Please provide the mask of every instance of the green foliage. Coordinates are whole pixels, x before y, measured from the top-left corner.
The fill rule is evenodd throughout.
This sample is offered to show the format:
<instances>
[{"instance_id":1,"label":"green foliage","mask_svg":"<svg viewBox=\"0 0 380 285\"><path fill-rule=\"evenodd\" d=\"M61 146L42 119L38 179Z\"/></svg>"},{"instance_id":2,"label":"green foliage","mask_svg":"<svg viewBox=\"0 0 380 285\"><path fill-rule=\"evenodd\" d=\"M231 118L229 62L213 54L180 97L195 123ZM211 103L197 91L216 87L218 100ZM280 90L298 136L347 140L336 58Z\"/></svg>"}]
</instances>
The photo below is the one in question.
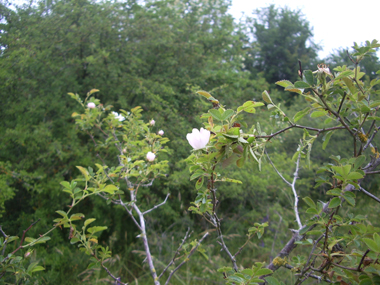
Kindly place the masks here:
<instances>
[{"instance_id":1,"label":"green foliage","mask_svg":"<svg viewBox=\"0 0 380 285\"><path fill-rule=\"evenodd\" d=\"M304 19L300 11L293 11L288 8L276 8L273 4L271 6L255 11L255 17L249 18L247 24L254 39L249 48L244 62L245 68L255 75L262 72L266 80L272 83L284 79L294 81L297 79L297 70L299 69L298 60L302 62L303 69L310 68L317 56L317 51L321 48L312 41L313 33L308 21Z\"/></svg>"}]
</instances>

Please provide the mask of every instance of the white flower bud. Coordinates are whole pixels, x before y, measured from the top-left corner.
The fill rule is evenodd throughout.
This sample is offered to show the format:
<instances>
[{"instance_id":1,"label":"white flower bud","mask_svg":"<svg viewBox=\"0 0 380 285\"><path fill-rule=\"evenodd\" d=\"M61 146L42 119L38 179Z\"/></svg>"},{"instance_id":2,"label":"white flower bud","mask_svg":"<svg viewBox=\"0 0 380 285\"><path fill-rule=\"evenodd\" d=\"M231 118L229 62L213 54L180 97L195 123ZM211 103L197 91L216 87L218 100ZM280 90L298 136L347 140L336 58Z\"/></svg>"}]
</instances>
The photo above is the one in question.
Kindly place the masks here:
<instances>
[{"instance_id":1,"label":"white flower bud","mask_svg":"<svg viewBox=\"0 0 380 285\"><path fill-rule=\"evenodd\" d=\"M147 160L151 162L154 161L154 160L156 156L154 153L150 152L148 152L146 156Z\"/></svg>"}]
</instances>

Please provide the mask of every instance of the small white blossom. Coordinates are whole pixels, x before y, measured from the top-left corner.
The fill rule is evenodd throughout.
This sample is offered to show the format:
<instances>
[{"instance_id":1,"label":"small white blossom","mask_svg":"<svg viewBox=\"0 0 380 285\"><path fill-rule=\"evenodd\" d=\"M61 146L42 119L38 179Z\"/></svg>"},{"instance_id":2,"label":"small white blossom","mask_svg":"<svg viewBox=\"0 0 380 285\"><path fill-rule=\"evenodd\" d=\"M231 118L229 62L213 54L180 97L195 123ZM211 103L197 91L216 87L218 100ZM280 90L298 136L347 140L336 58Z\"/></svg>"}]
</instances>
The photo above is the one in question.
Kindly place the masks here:
<instances>
[{"instance_id":1,"label":"small white blossom","mask_svg":"<svg viewBox=\"0 0 380 285\"><path fill-rule=\"evenodd\" d=\"M189 143L194 149L195 150L201 149L205 147L209 141L210 137L210 131L206 130L207 129L202 128L199 130L194 128L192 131L192 133L188 133L186 137Z\"/></svg>"},{"instance_id":2,"label":"small white blossom","mask_svg":"<svg viewBox=\"0 0 380 285\"><path fill-rule=\"evenodd\" d=\"M125 120L125 117L120 114L116 112L112 111L112 113L116 118L117 119L121 122Z\"/></svg>"},{"instance_id":3,"label":"small white blossom","mask_svg":"<svg viewBox=\"0 0 380 285\"><path fill-rule=\"evenodd\" d=\"M163 136L164 135L164 131L162 130L161 129L158 133L158 135Z\"/></svg>"},{"instance_id":4,"label":"small white blossom","mask_svg":"<svg viewBox=\"0 0 380 285\"><path fill-rule=\"evenodd\" d=\"M148 152L146 156L147 160L151 162L154 161L154 160L156 156L154 153L150 152Z\"/></svg>"},{"instance_id":5,"label":"small white blossom","mask_svg":"<svg viewBox=\"0 0 380 285\"><path fill-rule=\"evenodd\" d=\"M152 127L153 126L155 125L155 120L152 119L149 123Z\"/></svg>"},{"instance_id":6,"label":"small white blossom","mask_svg":"<svg viewBox=\"0 0 380 285\"><path fill-rule=\"evenodd\" d=\"M325 64L319 64L317 65L318 69L317 71L319 74L323 74L324 73L330 76L332 76L332 74L329 69L329 67Z\"/></svg>"},{"instance_id":7,"label":"small white blossom","mask_svg":"<svg viewBox=\"0 0 380 285\"><path fill-rule=\"evenodd\" d=\"M88 108L92 109L96 108L96 107L95 103L91 102L90 101L87 105Z\"/></svg>"}]
</instances>

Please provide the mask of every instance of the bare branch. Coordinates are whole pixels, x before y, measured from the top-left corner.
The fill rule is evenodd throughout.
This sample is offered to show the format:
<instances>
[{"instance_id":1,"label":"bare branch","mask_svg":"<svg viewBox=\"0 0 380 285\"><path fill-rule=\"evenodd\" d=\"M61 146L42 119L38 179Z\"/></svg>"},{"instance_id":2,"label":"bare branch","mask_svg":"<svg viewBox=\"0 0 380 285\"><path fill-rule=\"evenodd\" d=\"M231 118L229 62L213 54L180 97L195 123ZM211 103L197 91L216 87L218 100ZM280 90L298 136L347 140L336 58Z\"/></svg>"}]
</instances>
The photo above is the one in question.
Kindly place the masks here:
<instances>
[{"instance_id":1,"label":"bare branch","mask_svg":"<svg viewBox=\"0 0 380 285\"><path fill-rule=\"evenodd\" d=\"M371 143L376 135L380 128L380 127L376 127L370 138L368 139L364 147L363 146L363 151L371 145Z\"/></svg>"},{"instance_id":2,"label":"bare branch","mask_svg":"<svg viewBox=\"0 0 380 285\"><path fill-rule=\"evenodd\" d=\"M369 192L360 186L360 189L359 190L374 200L380 203L380 199Z\"/></svg>"},{"instance_id":3,"label":"bare branch","mask_svg":"<svg viewBox=\"0 0 380 285\"><path fill-rule=\"evenodd\" d=\"M5 240L3 244L3 249L1 255L3 255L4 257L5 250L7 246L7 241L8 241L7 237L8 237L2 229L2 227L0 224L0 231L3 235L4 236L4 240Z\"/></svg>"},{"instance_id":4,"label":"bare branch","mask_svg":"<svg viewBox=\"0 0 380 285\"><path fill-rule=\"evenodd\" d=\"M380 174L380 171L369 171L364 174L368 175L371 175Z\"/></svg>"},{"instance_id":5,"label":"bare branch","mask_svg":"<svg viewBox=\"0 0 380 285\"><path fill-rule=\"evenodd\" d=\"M165 284L165 285L169 284L169 282L175 272L187 262L197 249L202 242L209 234L207 231L203 236L198 242L196 246L192 249L184 261L183 261L172 271L171 272Z\"/></svg>"},{"instance_id":6,"label":"bare branch","mask_svg":"<svg viewBox=\"0 0 380 285\"><path fill-rule=\"evenodd\" d=\"M177 249L171 261L170 262L162 272L159 276L158 279L160 279L170 266L175 262L175 258L177 257L179 253L182 248L183 245L187 239L190 235L189 236L190 228L191 227L189 227L186 233L184 238L183 238L182 242L178 248Z\"/></svg>"},{"instance_id":7,"label":"bare branch","mask_svg":"<svg viewBox=\"0 0 380 285\"><path fill-rule=\"evenodd\" d=\"M170 195L170 193L168 193L164 201L161 203L157 205L156 205L152 208L142 213L144 215L152 211L165 204L167 200Z\"/></svg>"},{"instance_id":8,"label":"bare branch","mask_svg":"<svg viewBox=\"0 0 380 285\"><path fill-rule=\"evenodd\" d=\"M267 152L266 147L265 150L264 150L267 157L270 163L276 172L285 183L291 187L292 187L292 184L286 180L283 176L277 169L271 160Z\"/></svg>"},{"instance_id":9,"label":"bare branch","mask_svg":"<svg viewBox=\"0 0 380 285\"><path fill-rule=\"evenodd\" d=\"M140 229L141 233L140 235L142 239L146 255L146 260L150 270L155 285L160 285L159 281L158 280L157 273L153 263L153 259L150 250L147 236L146 229L145 221L143 213L140 210L136 203L132 202L132 205L133 208L136 212L139 217L140 221ZM134 196L133 191L130 191L131 196L131 200L133 201ZM127 209L126 205L124 209Z\"/></svg>"},{"instance_id":10,"label":"bare branch","mask_svg":"<svg viewBox=\"0 0 380 285\"><path fill-rule=\"evenodd\" d=\"M269 156L265 148L265 153L270 163L277 173L285 183L291 187L294 197L294 210L296 218L299 228L300 230L302 227L302 223L299 216L298 207L298 201L299 201L297 193L295 187L296 182L299 177L298 175L299 169L299 167L301 152L298 156L296 164L296 169L294 173L294 177L292 183L288 182L283 176L277 169L274 165Z\"/></svg>"},{"instance_id":11,"label":"bare branch","mask_svg":"<svg viewBox=\"0 0 380 285\"><path fill-rule=\"evenodd\" d=\"M291 124L291 126L287 127L272 134L271 135L259 136L250 135L250 137L261 138L266 138L269 140L281 133L286 131L292 128L298 128L305 129L311 131L315 131L319 133L328 132L326 131L341 129L347 129L344 127L340 126L328 128L320 129L304 126L295 124Z\"/></svg>"},{"instance_id":12,"label":"bare branch","mask_svg":"<svg viewBox=\"0 0 380 285\"><path fill-rule=\"evenodd\" d=\"M358 266L357 271L359 271L360 273L361 269L360 268L363 263L364 260L366 255L371 251L368 249L367 249L362 258L361 259L361 260Z\"/></svg>"},{"instance_id":13,"label":"bare branch","mask_svg":"<svg viewBox=\"0 0 380 285\"><path fill-rule=\"evenodd\" d=\"M22 238L21 238L19 247L17 248L2 260L2 262L7 261L5 260L9 259L9 257L21 249L23 249L24 248L22 244L23 244L25 237L26 233L37 223L41 220L39 218L38 220L34 222L25 230L23 232Z\"/></svg>"},{"instance_id":14,"label":"bare branch","mask_svg":"<svg viewBox=\"0 0 380 285\"><path fill-rule=\"evenodd\" d=\"M119 200L120 206L121 204L130 216L136 225L139 229L141 231L142 231L142 227L141 226L134 217L131 209L130 211L125 204L126 203L122 202L121 197L119 194Z\"/></svg>"},{"instance_id":15,"label":"bare branch","mask_svg":"<svg viewBox=\"0 0 380 285\"><path fill-rule=\"evenodd\" d=\"M105 267L102 261L101 265L104 270L105 268L105 270L109 276L115 280L115 283L113 284L117 285L121 284L122 285L128 285L128 283L124 283L120 281L120 277L115 277L109 270L106 266Z\"/></svg>"}]
</instances>

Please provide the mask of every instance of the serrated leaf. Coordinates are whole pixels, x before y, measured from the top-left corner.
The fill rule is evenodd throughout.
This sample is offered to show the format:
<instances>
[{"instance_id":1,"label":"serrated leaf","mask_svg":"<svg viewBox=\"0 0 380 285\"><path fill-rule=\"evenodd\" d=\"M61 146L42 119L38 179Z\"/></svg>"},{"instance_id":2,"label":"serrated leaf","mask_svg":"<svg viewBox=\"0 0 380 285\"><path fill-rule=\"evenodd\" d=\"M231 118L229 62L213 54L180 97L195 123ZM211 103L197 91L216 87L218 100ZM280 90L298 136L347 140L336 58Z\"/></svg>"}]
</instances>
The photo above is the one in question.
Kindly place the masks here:
<instances>
[{"instance_id":1,"label":"serrated leaf","mask_svg":"<svg viewBox=\"0 0 380 285\"><path fill-rule=\"evenodd\" d=\"M196 178L197 178L205 173L202 172L204 171L199 171L195 172L192 176L191 174L190 181L195 179Z\"/></svg>"},{"instance_id":2,"label":"serrated leaf","mask_svg":"<svg viewBox=\"0 0 380 285\"><path fill-rule=\"evenodd\" d=\"M204 180L204 177L200 177L197 181L195 186L197 190L201 188L203 184Z\"/></svg>"},{"instance_id":3,"label":"serrated leaf","mask_svg":"<svg viewBox=\"0 0 380 285\"><path fill-rule=\"evenodd\" d=\"M310 117L312 118L316 118L319 117L324 116L329 113L327 112L329 111L322 110L324 111L317 110L319 111L313 111L315 112L311 113Z\"/></svg>"},{"instance_id":4,"label":"serrated leaf","mask_svg":"<svg viewBox=\"0 0 380 285\"><path fill-rule=\"evenodd\" d=\"M115 185L109 184L111 185L107 185L103 190L102 188L101 192L105 192L110 194L113 195L118 189Z\"/></svg>"},{"instance_id":5,"label":"serrated leaf","mask_svg":"<svg viewBox=\"0 0 380 285\"><path fill-rule=\"evenodd\" d=\"M251 269L245 269L241 270L241 273L247 275L252 276L254 273L255 272Z\"/></svg>"},{"instance_id":6,"label":"serrated leaf","mask_svg":"<svg viewBox=\"0 0 380 285\"><path fill-rule=\"evenodd\" d=\"M264 92L263 90L262 96L263 100L267 103L273 103L271 98L268 92L265 90Z\"/></svg>"},{"instance_id":7,"label":"serrated leaf","mask_svg":"<svg viewBox=\"0 0 380 285\"><path fill-rule=\"evenodd\" d=\"M339 206L341 202L340 198L338 197L334 197L330 202L328 208L335 208Z\"/></svg>"},{"instance_id":8,"label":"serrated leaf","mask_svg":"<svg viewBox=\"0 0 380 285\"><path fill-rule=\"evenodd\" d=\"M311 70L306 70L302 72L304 73L303 74L306 81L309 85L314 85L314 78L313 74Z\"/></svg>"},{"instance_id":9,"label":"serrated leaf","mask_svg":"<svg viewBox=\"0 0 380 285\"><path fill-rule=\"evenodd\" d=\"M312 87L307 83L302 81L297 81L296 83L295 81L294 87L303 89Z\"/></svg>"},{"instance_id":10,"label":"serrated leaf","mask_svg":"<svg viewBox=\"0 0 380 285\"><path fill-rule=\"evenodd\" d=\"M354 207L355 205L355 198L350 195L346 195L351 192L346 192L343 196L347 203Z\"/></svg>"},{"instance_id":11,"label":"serrated leaf","mask_svg":"<svg viewBox=\"0 0 380 285\"><path fill-rule=\"evenodd\" d=\"M333 133L334 133L334 131L330 131L328 132L327 132L325 136L324 136L322 140L323 140L322 149L325 150Z\"/></svg>"},{"instance_id":12,"label":"serrated leaf","mask_svg":"<svg viewBox=\"0 0 380 285\"><path fill-rule=\"evenodd\" d=\"M196 93L201 95L208 99L210 97L211 97L213 96L209 93L205 91L201 90L199 91L196 92Z\"/></svg>"},{"instance_id":13,"label":"serrated leaf","mask_svg":"<svg viewBox=\"0 0 380 285\"><path fill-rule=\"evenodd\" d=\"M281 284L277 279L272 276L269 276L264 278L267 282L269 285L281 285Z\"/></svg>"},{"instance_id":14,"label":"serrated leaf","mask_svg":"<svg viewBox=\"0 0 380 285\"><path fill-rule=\"evenodd\" d=\"M84 168L80 166L76 166L80 171L85 178L87 182L89 179L89 174L87 170L87 169Z\"/></svg>"},{"instance_id":15,"label":"serrated leaf","mask_svg":"<svg viewBox=\"0 0 380 285\"><path fill-rule=\"evenodd\" d=\"M282 81L278 81L274 84L276 84L285 88L289 86L293 86L292 82L291 82L287 80L280 80Z\"/></svg>"},{"instance_id":16,"label":"serrated leaf","mask_svg":"<svg viewBox=\"0 0 380 285\"><path fill-rule=\"evenodd\" d=\"M71 189L70 183L66 181L63 181L59 183L65 188Z\"/></svg>"},{"instance_id":17,"label":"serrated leaf","mask_svg":"<svg viewBox=\"0 0 380 285\"><path fill-rule=\"evenodd\" d=\"M222 115L222 121L224 121L231 117L234 113L234 111L230 109L226 110Z\"/></svg>"},{"instance_id":18,"label":"serrated leaf","mask_svg":"<svg viewBox=\"0 0 380 285\"><path fill-rule=\"evenodd\" d=\"M103 231L107 229L107 226L97 226L89 228L88 227L87 232L88 232L92 234L96 233L97 232Z\"/></svg>"},{"instance_id":19,"label":"serrated leaf","mask_svg":"<svg viewBox=\"0 0 380 285\"><path fill-rule=\"evenodd\" d=\"M300 111L295 114L293 120L294 118L294 122L297 122L298 121L306 115L307 115L310 109L310 107L309 107L305 109L301 111Z\"/></svg>"},{"instance_id":20,"label":"serrated leaf","mask_svg":"<svg viewBox=\"0 0 380 285\"><path fill-rule=\"evenodd\" d=\"M358 172L350 172L347 177L347 179L351 179L355 180L363 178L364 176Z\"/></svg>"},{"instance_id":21,"label":"serrated leaf","mask_svg":"<svg viewBox=\"0 0 380 285\"><path fill-rule=\"evenodd\" d=\"M362 238L362 239L372 252L373 251L377 253L380 253L380 245L377 244L374 240L367 238Z\"/></svg>"},{"instance_id":22,"label":"serrated leaf","mask_svg":"<svg viewBox=\"0 0 380 285\"><path fill-rule=\"evenodd\" d=\"M97 219L91 218L89 219L87 219L84 223L84 225L85 227L96 220Z\"/></svg>"},{"instance_id":23,"label":"serrated leaf","mask_svg":"<svg viewBox=\"0 0 380 285\"><path fill-rule=\"evenodd\" d=\"M64 217L64 218L68 218L67 214L65 214L67 213L61 210L57 210L56 213L57 213Z\"/></svg>"},{"instance_id":24,"label":"serrated leaf","mask_svg":"<svg viewBox=\"0 0 380 285\"><path fill-rule=\"evenodd\" d=\"M305 203L308 203L306 204L310 206L308 207L315 208L316 208L316 205L313 200L309 197L306 197L302 199Z\"/></svg>"},{"instance_id":25,"label":"serrated leaf","mask_svg":"<svg viewBox=\"0 0 380 285\"><path fill-rule=\"evenodd\" d=\"M265 268L262 268L257 271L255 273L256 276L260 276L269 274L273 273L273 271L269 269Z\"/></svg>"},{"instance_id":26,"label":"serrated leaf","mask_svg":"<svg viewBox=\"0 0 380 285\"><path fill-rule=\"evenodd\" d=\"M218 110L212 109L210 110L209 111L209 112L212 116L214 119L221 121L223 120L223 116L222 115Z\"/></svg>"},{"instance_id":27,"label":"serrated leaf","mask_svg":"<svg viewBox=\"0 0 380 285\"><path fill-rule=\"evenodd\" d=\"M36 272L45 270L45 268L41 266L37 266L33 268L31 272Z\"/></svg>"}]
</instances>

